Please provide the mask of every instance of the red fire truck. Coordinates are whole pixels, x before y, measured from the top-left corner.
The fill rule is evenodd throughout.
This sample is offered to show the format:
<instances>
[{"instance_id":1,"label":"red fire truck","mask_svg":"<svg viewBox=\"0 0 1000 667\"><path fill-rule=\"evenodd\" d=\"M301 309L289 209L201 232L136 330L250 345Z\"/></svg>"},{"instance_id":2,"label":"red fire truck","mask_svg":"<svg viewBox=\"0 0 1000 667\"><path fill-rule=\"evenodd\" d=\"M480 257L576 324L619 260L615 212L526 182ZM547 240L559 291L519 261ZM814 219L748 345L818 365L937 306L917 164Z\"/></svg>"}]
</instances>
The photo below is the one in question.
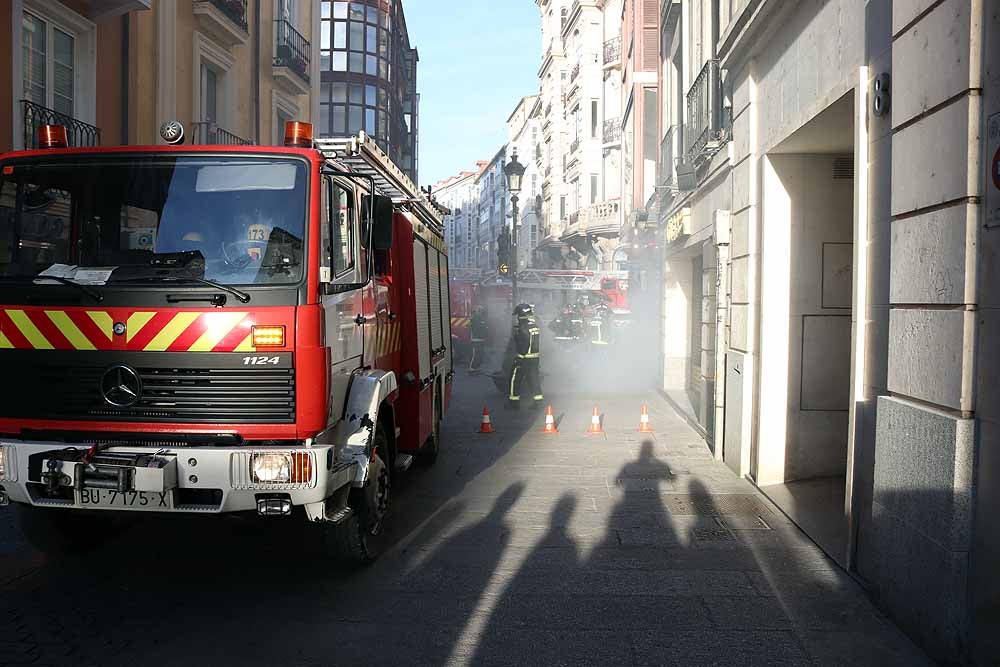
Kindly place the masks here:
<instances>
[{"instance_id":1,"label":"red fire truck","mask_svg":"<svg viewBox=\"0 0 1000 667\"><path fill-rule=\"evenodd\" d=\"M316 525L307 529L353 561L372 561L383 545L393 476L419 458L432 463L438 454L441 418L448 406L453 381L447 263L440 213L369 137L314 141L308 124L289 123L283 147L183 146L183 126L168 122L160 131L168 146L68 149L63 127L43 126L38 149L0 155L0 398L0 506L14 503L26 536L43 546L73 546L86 536L99 536L108 519L126 512L219 514L245 512L267 517L297 516Z\"/></svg>"}]
</instances>

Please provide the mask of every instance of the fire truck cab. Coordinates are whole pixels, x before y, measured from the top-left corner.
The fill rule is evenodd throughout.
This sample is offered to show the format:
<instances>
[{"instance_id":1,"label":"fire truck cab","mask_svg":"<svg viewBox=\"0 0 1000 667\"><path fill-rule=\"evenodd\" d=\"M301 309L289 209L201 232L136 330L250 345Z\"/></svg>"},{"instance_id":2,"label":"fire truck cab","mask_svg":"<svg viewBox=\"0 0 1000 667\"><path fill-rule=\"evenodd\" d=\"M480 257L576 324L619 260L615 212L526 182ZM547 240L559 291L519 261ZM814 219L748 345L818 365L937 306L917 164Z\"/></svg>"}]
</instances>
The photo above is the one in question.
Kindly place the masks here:
<instances>
[{"instance_id":1,"label":"fire truck cab","mask_svg":"<svg viewBox=\"0 0 1000 667\"><path fill-rule=\"evenodd\" d=\"M440 212L367 136L313 140L308 124L289 123L285 147L183 146L183 127L173 122L160 130L167 146L70 149L57 126L43 126L38 149L0 155L0 359L6 380L0 384L0 506L17 506L25 535L42 547L78 545L83 537L101 536L102 520L121 512L222 514L242 512L307 520L320 540L353 561L372 561L384 545L393 476L418 460L434 462L440 445L440 422L448 406L453 382L447 260Z\"/></svg>"}]
</instances>

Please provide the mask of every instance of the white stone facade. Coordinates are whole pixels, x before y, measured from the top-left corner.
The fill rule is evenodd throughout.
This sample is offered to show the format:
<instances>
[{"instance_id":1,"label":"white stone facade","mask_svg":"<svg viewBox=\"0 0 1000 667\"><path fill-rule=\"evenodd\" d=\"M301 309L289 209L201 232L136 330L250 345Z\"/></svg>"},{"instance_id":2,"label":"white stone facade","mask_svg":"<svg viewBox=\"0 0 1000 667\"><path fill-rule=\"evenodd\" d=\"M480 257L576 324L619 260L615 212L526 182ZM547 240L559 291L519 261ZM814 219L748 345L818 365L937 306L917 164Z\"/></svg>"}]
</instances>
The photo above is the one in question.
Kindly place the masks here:
<instances>
[{"instance_id":1,"label":"white stone facade","mask_svg":"<svg viewBox=\"0 0 1000 667\"><path fill-rule=\"evenodd\" d=\"M449 265L456 268L472 268L476 266L475 251L478 244L478 220L479 190L476 183L477 171L465 171L433 186L432 191L435 198L440 204L450 210L450 214L444 216L445 232L445 239L449 247Z\"/></svg>"},{"instance_id":2,"label":"white stone facade","mask_svg":"<svg viewBox=\"0 0 1000 667\"><path fill-rule=\"evenodd\" d=\"M541 174L541 228L537 261L545 267L610 269L620 225L620 140L605 142L605 121L616 122L620 115L620 78L616 84L613 72L620 59L605 61L605 45L620 36L621 0L537 0L542 17L543 55L539 71L541 143L534 155Z\"/></svg>"},{"instance_id":3,"label":"white stone facade","mask_svg":"<svg viewBox=\"0 0 1000 667\"><path fill-rule=\"evenodd\" d=\"M990 3L962 0L897 1L665 0L661 15L661 142L657 205L665 239L662 298L663 391L702 429L718 457L754 481L779 504L798 490L827 488L834 500L816 509L782 505L835 559L868 583L877 602L906 632L937 657L951 662L974 661L994 633L985 625L1000 603L1000 530L985 518L1000 499L1000 396L996 389L999 228L987 225L990 202L1000 203L1000 85L1000 17Z\"/></svg>"}]
</instances>

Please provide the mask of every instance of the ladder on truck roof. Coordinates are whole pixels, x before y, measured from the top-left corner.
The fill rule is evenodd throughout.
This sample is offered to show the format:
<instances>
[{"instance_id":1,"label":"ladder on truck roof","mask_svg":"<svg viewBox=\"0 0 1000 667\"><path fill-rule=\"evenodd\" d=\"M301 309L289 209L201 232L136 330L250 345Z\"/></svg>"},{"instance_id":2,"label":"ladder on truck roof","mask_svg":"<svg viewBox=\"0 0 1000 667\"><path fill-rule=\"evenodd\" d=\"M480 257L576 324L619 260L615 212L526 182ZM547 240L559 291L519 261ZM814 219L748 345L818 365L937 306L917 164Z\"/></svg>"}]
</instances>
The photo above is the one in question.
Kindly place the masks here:
<instances>
[{"instance_id":1,"label":"ladder on truck roof","mask_svg":"<svg viewBox=\"0 0 1000 667\"><path fill-rule=\"evenodd\" d=\"M347 166L353 171L373 178L380 193L391 198L394 204L405 206L415 213L421 221L439 234L443 233L443 217L435 205L365 132L360 132L357 136L338 138L319 138L314 140L314 145L326 158L340 162Z\"/></svg>"}]
</instances>

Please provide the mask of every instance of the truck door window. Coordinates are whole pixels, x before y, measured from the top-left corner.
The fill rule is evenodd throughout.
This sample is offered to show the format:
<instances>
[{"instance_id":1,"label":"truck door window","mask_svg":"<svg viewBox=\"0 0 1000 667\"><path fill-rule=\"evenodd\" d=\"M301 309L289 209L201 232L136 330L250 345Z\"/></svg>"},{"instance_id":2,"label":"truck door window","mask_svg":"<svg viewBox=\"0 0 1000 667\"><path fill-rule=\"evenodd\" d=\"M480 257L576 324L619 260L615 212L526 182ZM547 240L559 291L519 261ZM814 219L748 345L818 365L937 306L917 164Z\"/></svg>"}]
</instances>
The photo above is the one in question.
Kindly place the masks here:
<instances>
[{"instance_id":1,"label":"truck door window","mask_svg":"<svg viewBox=\"0 0 1000 667\"><path fill-rule=\"evenodd\" d=\"M328 250L330 254L332 272L334 276L339 276L354 268L354 234L353 215L354 210L352 193L338 184L332 179L327 178L328 194L329 246Z\"/></svg>"}]
</instances>

